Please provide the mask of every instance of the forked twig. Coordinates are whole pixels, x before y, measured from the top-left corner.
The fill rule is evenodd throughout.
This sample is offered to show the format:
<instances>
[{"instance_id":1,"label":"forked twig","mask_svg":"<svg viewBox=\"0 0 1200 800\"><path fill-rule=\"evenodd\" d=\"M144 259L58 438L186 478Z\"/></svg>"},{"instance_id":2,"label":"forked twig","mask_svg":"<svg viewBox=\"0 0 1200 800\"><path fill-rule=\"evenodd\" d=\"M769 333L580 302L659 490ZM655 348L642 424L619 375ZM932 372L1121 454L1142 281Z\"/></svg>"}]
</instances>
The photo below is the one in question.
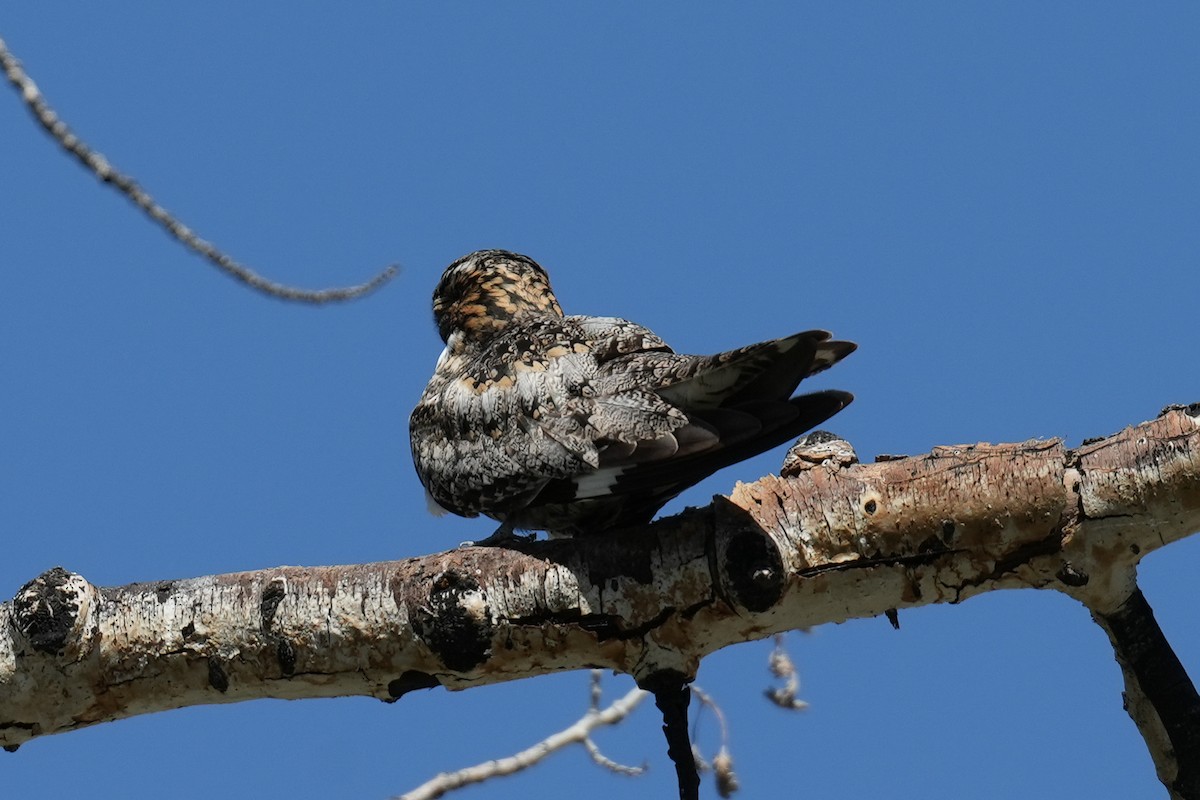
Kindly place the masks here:
<instances>
[{"instance_id":1,"label":"forked twig","mask_svg":"<svg viewBox=\"0 0 1200 800\"><path fill-rule=\"evenodd\" d=\"M635 777L644 773L648 768L646 764L637 767L622 764L606 757L589 736L582 741L589 755L596 764L618 774ZM590 713L600 713L600 702L602 695L602 679L603 671L598 669L591 670Z\"/></svg>"},{"instance_id":2,"label":"forked twig","mask_svg":"<svg viewBox=\"0 0 1200 800\"><path fill-rule=\"evenodd\" d=\"M440 774L395 800L432 800L461 787L501 776L510 775L533 766L552 753L574 743L583 743L598 763L621 774L632 775L640 774L644 770L617 764L604 757L590 740L591 732L598 727L616 724L629 715L646 696L646 692L635 688L603 710L597 709L596 678L593 678L593 702L587 713L572 725L524 750L506 758L493 760L453 772Z\"/></svg>"}]
</instances>

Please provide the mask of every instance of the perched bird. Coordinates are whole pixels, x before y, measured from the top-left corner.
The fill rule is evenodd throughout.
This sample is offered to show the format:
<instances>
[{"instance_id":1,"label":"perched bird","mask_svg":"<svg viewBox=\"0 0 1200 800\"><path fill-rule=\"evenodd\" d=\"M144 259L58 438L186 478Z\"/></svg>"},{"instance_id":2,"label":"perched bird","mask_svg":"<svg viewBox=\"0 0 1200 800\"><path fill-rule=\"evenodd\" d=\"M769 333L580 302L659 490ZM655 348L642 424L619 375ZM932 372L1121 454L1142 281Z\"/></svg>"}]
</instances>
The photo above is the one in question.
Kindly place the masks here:
<instances>
[{"instance_id":1,"label":"perched bird","mask_svg":"<svg viewBox=\"0 0 1200 800\"><path fill-rule=\"evenodd\" d=\"M564 316L542 267L526 256L500 250L484 250L460 258L446 269L433 295L434 318L445 348L409 423L415 467L434 508L469 517L483 514L502 522L497 538L519 530L545 530L551 535L585 535L648 522L667 501L716 470L784 443L826 420L853 400L849 392L829 391L790 397L801 380L831 366L856 349L854 343L832 340L828 331L808 331L710 356L677 355L661 338L639 324L612 317Z\"/></svg>"},{"instance_id":2,"label":"perched bird","mask_svg":"<svg viewBox=\"0 0 1200 800\"><path fill-rule=\"evenodd\" d=\"M852 445L835 434L827 431L819 430L810 432L800 437L787 451L779 473L783 477L791 477L821 465L845 467L858 463L858 458Z\"/></svg>"}]
</instances>

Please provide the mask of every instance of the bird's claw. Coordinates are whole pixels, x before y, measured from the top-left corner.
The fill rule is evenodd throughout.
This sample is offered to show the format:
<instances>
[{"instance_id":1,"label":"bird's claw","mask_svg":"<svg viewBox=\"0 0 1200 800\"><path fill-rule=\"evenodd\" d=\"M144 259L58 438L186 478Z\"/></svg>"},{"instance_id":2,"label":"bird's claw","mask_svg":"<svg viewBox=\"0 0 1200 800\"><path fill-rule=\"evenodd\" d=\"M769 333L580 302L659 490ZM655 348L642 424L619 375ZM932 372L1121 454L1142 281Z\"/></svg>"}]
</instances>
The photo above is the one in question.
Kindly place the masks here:
<instances>
[{"instance_id":1,"label":"bird's claw","mask_svg":"<svg viewBox=\"0 0 1200 800\"><path fill-rule=\"evenodd\" d=\"M502 547L531 542L536 540L536 533L524 534L515 533L511 526L507 523L502 525L488 537L475 541L465 541L460 544L461 547Z\"/></svg>"}]
</instances>

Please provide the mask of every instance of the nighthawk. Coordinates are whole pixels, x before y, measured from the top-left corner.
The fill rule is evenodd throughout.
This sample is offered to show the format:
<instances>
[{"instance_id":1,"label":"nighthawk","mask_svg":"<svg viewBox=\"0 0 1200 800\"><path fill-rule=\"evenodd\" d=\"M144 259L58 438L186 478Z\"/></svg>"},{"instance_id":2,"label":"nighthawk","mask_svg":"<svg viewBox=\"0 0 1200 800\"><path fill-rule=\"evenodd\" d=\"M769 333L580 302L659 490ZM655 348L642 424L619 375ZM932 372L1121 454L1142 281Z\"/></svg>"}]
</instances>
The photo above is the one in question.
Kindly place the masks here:
<instances>
[{"instance_id":1,"label":"nighthawk","mask_svg":"<svg viewBox=\"0 0 1200 800\"><path fill-rule=\"evenodd\" d=\"M648 522L668 500L719 469L784 443L831 417L853 400L850 393L830 390L790 397L801 380L833 365L856 348L854 343L832 340L829 332L814 330L709 356L678 355L653 332L635 323L612 317L564 316L542 267L526 256L500 250L484 250L464 256L447 267L433 295L434 318L445 348L409 423L415 467L435 511L444 509L469 518L483 514L502 522L498 537L520 530L543 530L552 535L587 535Z\"/></svg>"}]
</instances>

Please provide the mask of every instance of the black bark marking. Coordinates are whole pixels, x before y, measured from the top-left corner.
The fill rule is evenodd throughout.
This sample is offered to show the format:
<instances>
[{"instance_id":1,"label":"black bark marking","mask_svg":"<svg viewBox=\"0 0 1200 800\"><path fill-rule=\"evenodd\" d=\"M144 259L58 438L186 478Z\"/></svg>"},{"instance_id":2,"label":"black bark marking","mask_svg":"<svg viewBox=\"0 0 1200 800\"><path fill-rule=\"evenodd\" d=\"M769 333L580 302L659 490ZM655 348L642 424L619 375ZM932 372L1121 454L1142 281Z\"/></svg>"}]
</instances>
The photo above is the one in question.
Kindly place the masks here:
<instances>
[{"instance_id":1,"label":"black bark marking","mask_svg":"<svg viewBox=\"0 0 1200 800\"><path fill-rule=\"evenodd\" d=\"M1200 403L1193 403L1191 404L1171 404L1166 406L1160 411L1158 416L1160 417L1174 411L1179 411L1193 417L1200 416Z\"/></svg>"},{"instance_id":2,"label":"black bark marking","mask_svg":"<svg viewBox=\"0 0 1200 800\"><path fill-rule=\"evenodd\" d=\"M616 539L606 536L579 537L585 546L584 561L588 570L588 579L593 585L604 586L607 582L615 589L619 586L617 578L626 577L642 585L650 585L654 579L651 567L656 543L654 537L642 535L632 536L622 533Z\"/></svg>"},{"instance_id":3,"label":"black bark marking","mask_svg":"<svg viewBox=\"0 0 1200 800\"><path fill-rule=\"evenodd\" d=\"M56 654L62 650L76 622L80 608L78 593L70 586L72 574L61 567L54 567L24 585L14 599L15 623L23 636L34 650L48 654Z\"/></svg>"},{"instance_id":4,"label":"black bark marking","mask_svg":"<svg viewBox=\"0 0 1200 800\"><path fill-rule=\"evenodd\" d=\"M785 586L783 562L776 546L768 536L752 530L743 530L730 537L724 557L731 599L749 611L762 612L772 607L782 596Z\"/></svg>"},{"instance_id":5,"label":"black bark marking","mask_svg":"<svg viewBox=\"0 0 1200 800\"><path fill-rule=\"evenodd\" d=\"M490 654L493 629L490 611L475 579L451 569L436 576L425 604L410 596L410 616L415 632L442 661L449 670L457 672L469 671L485 661ZM477 607L469 608L463 603L468 595L478 595L469 599L469 603L478 603Z\"/></svg>"},{"instance_id":6,"label":"black bark marking","mask_svg":"<svg viewBox=\"0 0 1200 800\"><path fill-rule=\"evenodd\" d=\"M1080 587L1087 585L1090 579L1088 573L1081 571L1066 561L1056 574L1056 577L1067 586Z\"/></svg>"},{"instance_id":7,"label":"black bark marking","mask_svg":"<svg viewBox=\"0 0 1200 800\"><path fill-rule=\"evenodd\" d=\"M229 678L222 665L220 659L211 656L208 660L208 680L211 687L224 694L229 687Z\"/></svg>"},{"instance_id":8,"label":"black bark marking","mask_svg":"<svg viewBox=\"0 0 1200 800\"><path fill-rule=\"evenodd\" d=\"M1179 770L1171 787L1178 796L1188 798L1200 797L1200 696L1157 622L1151 609L1140 590L1136 590L1117 611L1109 615L1099 615L1110 631L1116 657L1132 672L1150 704L1160 719L1173 749Z\"/></svg>"},{"instance_id":9,"label":"black bark marking","mask_svg":"<svg viewBox=\"0 0 1200 800\"><path fill-rule=\"evenodd\" d=\"M1052 533L1043 540L1030 542L1020 545L1007 556L997 560L991 573L983 580L994 580L1010 572L1014 572L1020 567L1037 557L1056 554L1062 550L1062 534Z\"/></svg>"},{"instance_id":10,"label":"black bark marking","mask_svg":"<svg viewBox=\"0 0 1200 800\"><path fill-rule=\"evenodd\" d=\"M917 545L917 552L920 554L949 552L947 545L940 537L931 534Z\"/></svg>"},{"instance_id":11,"label":"black bark marking","mask_svg":"<svg viewBox=\"0 0 1200 800\"><path fill-rule=\"evenodd\" d=\"M283 677L290 677L295 673L296 661L296 652L294 647L287 638L280 637L276 643L276 655Z\"/></svg>"},{"instance_id":12,"label":"black bark marking","mask_svg":"<svg viewBox=\"0 0 1200 800\"><path fill-rule=\"evenodd\" d=\"M278 578L271 581L264 587L260 603L260 611L263 630L269 630L273 621L274 616L279 605L286 593L284 581Z\"/></svg>"},{"instance_id":13,"label":"black bark marking","mask_svg":"<svg viewBox=\"0 0 1200 800\"><path fill-rule=\"evenodd\" d=\"M441 685L439 680L433 675L420 671L411 670L403 672L400 677L388 683L388 691L393 701L407 693L416 690L433 688Z\"/></svg>"}]
</instances>

